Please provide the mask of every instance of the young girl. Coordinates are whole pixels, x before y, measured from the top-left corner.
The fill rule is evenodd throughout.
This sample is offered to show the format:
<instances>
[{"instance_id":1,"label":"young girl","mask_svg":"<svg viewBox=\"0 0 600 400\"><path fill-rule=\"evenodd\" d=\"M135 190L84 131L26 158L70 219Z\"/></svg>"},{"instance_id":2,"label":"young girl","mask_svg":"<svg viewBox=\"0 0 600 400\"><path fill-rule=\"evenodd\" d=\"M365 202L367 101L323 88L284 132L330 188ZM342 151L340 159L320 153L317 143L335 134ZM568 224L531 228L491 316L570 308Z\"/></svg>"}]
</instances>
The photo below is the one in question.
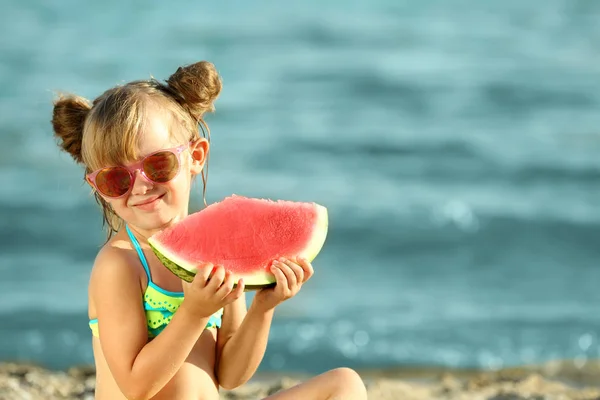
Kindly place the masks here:
<instances>
[{"instance_id":1,"label":"young girl","mask_svg":"<svg viewBox=\"0 0 600 400\"><path fill-rule=\"evenodd\" d=\"M110 89L92 102L76 96L63 96L55 101L52 123L61 147L85 168L84 178L93 190L96 200L102 208L108 239L97 255L90 276L88 309L96 369L96 398L102 400L135 399L202 400L219 399L219 386L228 389L239 387L252 377L263 358L275 307L296 294L314 272L308 260L276 259L271 269L276 279L276 287L258 291L250 307L246 308L243 279L237 280L220 266L201 265L192 284L186 283L164 268L149 247L147 240L152 234L184 218L188 213L191 186L195 176L202 175L205 190L210 134L202 115L214 110L213 104L221 90L221 80L212 63L200 62L178 69L164 84L155 80L136 81ZM340 368L322 374L292 388L272 395L269 399L366 399L366 390L358 374L348 368Z\"/></svg>"}]
</instances>

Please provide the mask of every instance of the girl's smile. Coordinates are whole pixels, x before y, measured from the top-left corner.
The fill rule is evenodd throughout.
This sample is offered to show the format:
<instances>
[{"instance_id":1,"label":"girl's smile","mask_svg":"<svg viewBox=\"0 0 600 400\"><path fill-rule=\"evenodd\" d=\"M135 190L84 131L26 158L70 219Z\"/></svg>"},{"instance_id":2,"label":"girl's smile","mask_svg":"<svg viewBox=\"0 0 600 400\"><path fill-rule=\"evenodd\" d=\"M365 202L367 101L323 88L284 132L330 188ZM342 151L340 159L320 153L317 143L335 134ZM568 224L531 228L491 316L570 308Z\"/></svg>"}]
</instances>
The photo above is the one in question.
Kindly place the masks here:
<instances>
[{"instance_id":1,"label":"girl's smile","mask_svg":"<svg viewBox=\"0 0 600 400\"><path fill-rule=\"evenodd\" d=\"M133 205L135 207L141 210L146 211L153 211L159 207L162 203L162 200L165 195L166 194L163 194L159 196L153 196L150 198Z\"/></svg>"}]
</instances>

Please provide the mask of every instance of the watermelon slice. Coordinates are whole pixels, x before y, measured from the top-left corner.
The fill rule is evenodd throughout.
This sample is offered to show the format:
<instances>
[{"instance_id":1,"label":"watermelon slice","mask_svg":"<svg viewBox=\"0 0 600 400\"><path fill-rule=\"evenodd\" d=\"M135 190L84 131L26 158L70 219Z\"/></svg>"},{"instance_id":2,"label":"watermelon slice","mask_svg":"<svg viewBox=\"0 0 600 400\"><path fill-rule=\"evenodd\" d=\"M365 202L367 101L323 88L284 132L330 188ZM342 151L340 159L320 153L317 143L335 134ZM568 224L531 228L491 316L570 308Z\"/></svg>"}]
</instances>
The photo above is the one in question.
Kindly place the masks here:
<instances>
[{"instance_id":1,"label":"watermelon slice","mask_svg":"<svg viewBox=\"0 0 600 400\"><path fill-rule=\"evenodd\" d=\"M151 236L148 240L151 247L166 268L185 281L191 282L197 271L197 266L206 262L223 265L226 269L235 275L235 282L240 278L244 279L246 290L254 290L275 285L275 277L269 270L272 261L280 257L303 257L311 261L317 256L325 242L328 228L328 214L326 208L315 203L285 201L281 200L275 201L234 195L192 214L170 227Z\"/></svg>"}]
</instances>

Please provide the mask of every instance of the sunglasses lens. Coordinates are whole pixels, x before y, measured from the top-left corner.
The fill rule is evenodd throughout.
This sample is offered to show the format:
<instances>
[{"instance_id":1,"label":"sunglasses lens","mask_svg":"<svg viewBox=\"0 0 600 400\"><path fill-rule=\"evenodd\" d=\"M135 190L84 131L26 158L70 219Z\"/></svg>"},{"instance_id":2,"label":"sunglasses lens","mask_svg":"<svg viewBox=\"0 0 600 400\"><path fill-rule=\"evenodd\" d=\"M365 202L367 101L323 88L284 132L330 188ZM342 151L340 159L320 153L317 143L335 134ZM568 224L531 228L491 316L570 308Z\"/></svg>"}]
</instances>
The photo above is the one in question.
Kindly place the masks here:
<instances>
[{"instance_id":1,"label":"sunglasses lens","mask_svg":"<svg viewBox=\"0 0 600 400\"><path fill-rule=\"evenodd\" d=\"M112 167L101 170L95 178L95 183L98 190L99 191L106 196L111 197L118 197L124 195L129 190L131 183L131 177L129 173L126 169L119 167Z\"/></svg>"},{"instance_id":2,"label":"sunglasses lens","mask_svg":"<svg viewBox=\"0 0 600 400\"><path fill-rule=\"evenodd\" d=\"M159 183L164 183L173 179L176 175L178 171L179 165L177 157L175 154L169 151L163 151L149 156L144 160L143 165L144 172L147 177L153 181Z\"/></svg>"}]
</instances>

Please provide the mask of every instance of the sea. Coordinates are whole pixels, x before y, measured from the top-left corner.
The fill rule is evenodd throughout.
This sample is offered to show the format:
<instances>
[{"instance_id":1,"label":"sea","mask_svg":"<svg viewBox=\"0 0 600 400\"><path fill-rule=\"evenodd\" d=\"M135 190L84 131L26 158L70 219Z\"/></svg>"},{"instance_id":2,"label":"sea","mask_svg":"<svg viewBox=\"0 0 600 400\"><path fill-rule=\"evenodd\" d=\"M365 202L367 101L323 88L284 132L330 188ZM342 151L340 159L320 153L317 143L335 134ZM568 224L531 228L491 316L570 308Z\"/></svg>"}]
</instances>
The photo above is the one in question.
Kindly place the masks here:
<instances>
[{"instance_id":1,"label":"sea","mask_svg":"<svg viewBox=\"0 0 600 400\"><path fill-rule=\"evenodd\" d=\"M214 113L206 117L213 136L206 201L212 203L232 194L266 198L316 202L329 208L329 232L324 247L314 262L315 275L296 296L277 308L261 370L315 373L343 365L355 368L467 368L492 369L569 358L583 363L600 355L600 2L581 0L308 0L297 2L223 0L216 2L81 1L1 0L0 15L0 361L32 362L59 369L93 362L87 315L87 285L93 260L104 239L100 211L82 179L83 169L57 147L50 122L54 97L64 91L92 99L116 84L153 77L164 80L180 66L202 60L213 61L223 79L223 90ZM202 207L202 186L196 185L192 200L194 211Z\"/></svg>"}]
</instances>

